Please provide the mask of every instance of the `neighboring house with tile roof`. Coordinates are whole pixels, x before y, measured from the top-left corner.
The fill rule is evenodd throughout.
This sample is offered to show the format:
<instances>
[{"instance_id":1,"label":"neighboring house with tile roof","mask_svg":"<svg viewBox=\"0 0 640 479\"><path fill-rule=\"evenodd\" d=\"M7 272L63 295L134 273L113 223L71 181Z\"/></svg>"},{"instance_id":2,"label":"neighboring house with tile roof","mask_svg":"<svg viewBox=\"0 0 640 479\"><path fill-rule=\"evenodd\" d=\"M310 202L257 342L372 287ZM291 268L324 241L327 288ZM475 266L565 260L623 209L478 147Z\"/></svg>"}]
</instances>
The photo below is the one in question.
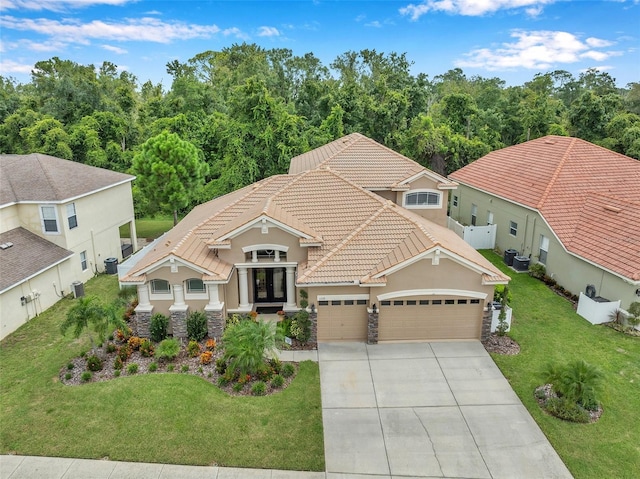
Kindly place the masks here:
<instances>
[{"instance_id":1,"label":"neighboring house with tile roof","mask_svg":"<svg viewBox=\"0 0 640 479\"><path fill-rule=\"evenodd\" d=\"M354 162L360 161L363 174L359 176L354 165L349 176L333 164L309 163L295 173L273 176L198 206L133 264L121 283L137 285L139 303L135 313L139 335L147 335L150 315L160 313L170 316L171 333L175 336L186 335L185 320L189 312L204 310L209 320L209 335L221 336L226 315L236 312L245 313L269 307L295 313L300 307L300 289L306 290L318 340L366 340L465 339L481 337L486 304L493 299L494 285L507 283L509 279L453 232L384 197L408 177L439 193L438 184L451 185L450 181L429 172L423 174L414 167L415 163L360 135L355 135L358 141L366 140L367 152L361 150ZM377 158L385 158L387 171L394 171L393 162L401 169L409 163L413 170L379 182L383 195L364 189L356 180L367 175ZM320 159L341 140L305 154ZM446 206L440 203L439 214L446 218Z\"/></svg>"},{"instance_id":2,"label":"neighboring house with tile roof","mask_svg":"<svg viewBox=\"0 0 640 479\"><path fill-rule=\"evenodd\" d=\"M595 286L597 295L615 301L620 300L623 308L640 299L640 162L577 138L557 136L548 136L492 152L450 175L460 186L452 199L450 213L453 218L467 224L483 224L492 223L497 225L496 247L502 250L515 249L522 255L531 258L531 262L544 264L549 275L565 288L574 293L585 292L587 284Z\"/></svg>"},{"instance_id":3,"label":"neighboring house with tile roof","mask_svg":"<svg viewBox=\"0 0 640 479\"><path fill-rule=\"evenodd\" d=\"M135 227L131 188L132 176L41 154L18 155L2 154L0 158L0 339L4 337L72 291L72 282L84 282L105 269L104 261L110 258L122 259L119 228L127 224L133 233L135 249Z\"/></svg>"}]
</instances>

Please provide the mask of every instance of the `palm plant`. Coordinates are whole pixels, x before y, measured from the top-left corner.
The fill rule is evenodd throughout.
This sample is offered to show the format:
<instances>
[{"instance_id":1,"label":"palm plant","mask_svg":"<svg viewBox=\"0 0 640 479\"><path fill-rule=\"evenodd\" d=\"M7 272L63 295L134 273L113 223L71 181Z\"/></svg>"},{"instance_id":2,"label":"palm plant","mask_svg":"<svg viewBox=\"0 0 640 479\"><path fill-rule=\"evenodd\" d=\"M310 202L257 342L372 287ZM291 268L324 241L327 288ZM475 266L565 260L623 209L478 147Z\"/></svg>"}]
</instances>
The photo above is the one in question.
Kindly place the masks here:
<instances>
[{"instance_id":1,"label":"palm plant","mask_svg":"<svg viewBox=\"0 0 640 479\"><path fill-rule=\"evenodd\" d=\"M244 320L235 325L228 327L223 336L223 342L225 351L224 356L231 370L236 370L241 374L248 374L252 375L256 373L260 365L264 363L266 357L271 353L275 352L278 339L278 335L275 323L260 320L256 321L248 320Z\"/></svg>"},{"instance_id":2,"label":"palm plant","mask_svg":"<svg viewBox=\"0 0 640 479\"><path fill-rule=\"evenodd\" d=\"M599 398L603 389L603 373L597 368L581 359L569 363L563 366L548 365L544 373L545 381L553 385L553 389L558 395L567 399L588 409L595 409L599 403Z\"/></svg>"}]
</instances>

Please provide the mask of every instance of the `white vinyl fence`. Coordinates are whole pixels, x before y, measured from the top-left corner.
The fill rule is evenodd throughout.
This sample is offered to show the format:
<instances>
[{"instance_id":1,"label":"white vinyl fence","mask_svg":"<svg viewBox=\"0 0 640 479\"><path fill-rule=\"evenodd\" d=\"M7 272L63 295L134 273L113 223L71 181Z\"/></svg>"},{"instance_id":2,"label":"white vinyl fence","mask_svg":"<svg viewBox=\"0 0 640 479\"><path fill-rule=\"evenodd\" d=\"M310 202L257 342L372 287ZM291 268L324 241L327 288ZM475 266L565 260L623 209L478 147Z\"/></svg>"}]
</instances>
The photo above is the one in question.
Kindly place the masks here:
<instances>
[{"instance_id":1,"label":"white vinyl fence","mask_svg":"<svg viewBox=\"0 0 640 479\"><path fill-rule=\"evenodd\" d=\"M465 226L448 216L448 228L457 234L473 247L476 249L494 249L496 239L497 225L477 226Z\"/></svg>"}]
</instances>

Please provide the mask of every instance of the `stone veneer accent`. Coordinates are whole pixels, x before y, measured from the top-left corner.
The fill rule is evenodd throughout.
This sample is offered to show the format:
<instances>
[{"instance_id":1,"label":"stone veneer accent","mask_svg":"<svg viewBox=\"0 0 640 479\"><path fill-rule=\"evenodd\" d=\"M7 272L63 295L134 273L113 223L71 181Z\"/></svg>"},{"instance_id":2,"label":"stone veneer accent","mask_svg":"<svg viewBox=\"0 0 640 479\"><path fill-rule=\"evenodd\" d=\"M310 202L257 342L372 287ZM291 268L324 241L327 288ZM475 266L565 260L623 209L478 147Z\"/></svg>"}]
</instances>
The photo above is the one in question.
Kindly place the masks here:
<instances>
[{"instance_id":1,"label":"stone veneer accent","mask_svg":"<svg viewBox=\"0 0 640 479\"><path fill-rule=\"evenodd\" d=\"M137 337L150 338L150 320L153 312L141 311L136 311L135 314L135 320L134 322L136 326L137 332Z\"/></svg>"},{"instance_id":2,"label":"stone veneer accent","mask_svg":"<svg viewBox=\"0 0 640 479\"><path fill-rule=\"evenodd\" d=\"M313 343L317 343L317 311L313 312L309 312L309 318L311 322L311 332L309 342Z\"/></svg>"},{"instance_id":3,"label":"stone veneer accent","mask_svg":"<svg viewBox=\"0 0 640 479\"><path fill-rule=\"evenodd\" d=\"M170 317L170 321L172 329L172 333L173 337L178 338L187 338L187 328L186 324L187 314L188 313L186 309L182 310L177 310L171 311Z\"/></svg>"},{"instance_id":4,"label":"stone veneer accent","mask_svg":"<svg viewBox=\"0 0 640 479\"><path fill-rule=\"evenodd\" d=\"M224 331L225 321L222 309L217 311L213 310L211 311L204 311L207 318L208 337L216 339L218 342L222 337Z\"/></svg>"},{"instance_id":5,"label":"stone veneer accent","mask_svg":"<svg viewBox=\"0 0 640 479\"><path fill-rule=\"evenodd\" d=\"M483 313L481 332L481 340L483 341L489 338L491 333L492 313L492 308L490 304L484 308Z\"/></svg>"},{"instance_id":6,"label":"stone veneer accent","mask_svg":"<svg viewBox=\"0 0 640 479\"><path fill-rule=\"evenodd\" d=\"M379 313L377 310L374 314L372 311L368 313L368 321L367 330L368 334L367 341L368 344L378 344L378 333L379 317Z\"/></svg>"}]
</instances>

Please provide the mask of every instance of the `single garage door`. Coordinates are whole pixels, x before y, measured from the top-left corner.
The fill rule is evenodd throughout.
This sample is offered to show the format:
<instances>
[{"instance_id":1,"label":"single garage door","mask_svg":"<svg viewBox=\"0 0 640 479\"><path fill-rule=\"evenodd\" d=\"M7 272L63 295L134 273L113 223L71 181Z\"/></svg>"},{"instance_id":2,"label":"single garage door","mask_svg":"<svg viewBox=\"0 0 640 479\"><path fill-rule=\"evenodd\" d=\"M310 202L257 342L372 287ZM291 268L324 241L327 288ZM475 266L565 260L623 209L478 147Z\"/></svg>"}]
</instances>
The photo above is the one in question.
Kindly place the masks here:
<instances>
[{"instance_id":1,"label":"single garage door","mask_svg":"<svg viewBox=\"0 0 640 479\"><path fill-rule=\"evenodd\" d=\"M341 300L319 301L318 304L317 317L318 341L362 341L367 339L367 323L368 325L367 300Z\"/></svg>"},{"instance_id":2,"label":"single garage door","mask_svg":"<svg viewBox=\"0 0 640 479\"><path fill-rule=\"evenodd\" d=\"M433 297L423 298L405 298L380 302L379 319L379 341L428 340L455 339L479 339L481 335L481 328L483 309L482 302L478 299L454 297Z\"/></svg>"}]
</instances>

